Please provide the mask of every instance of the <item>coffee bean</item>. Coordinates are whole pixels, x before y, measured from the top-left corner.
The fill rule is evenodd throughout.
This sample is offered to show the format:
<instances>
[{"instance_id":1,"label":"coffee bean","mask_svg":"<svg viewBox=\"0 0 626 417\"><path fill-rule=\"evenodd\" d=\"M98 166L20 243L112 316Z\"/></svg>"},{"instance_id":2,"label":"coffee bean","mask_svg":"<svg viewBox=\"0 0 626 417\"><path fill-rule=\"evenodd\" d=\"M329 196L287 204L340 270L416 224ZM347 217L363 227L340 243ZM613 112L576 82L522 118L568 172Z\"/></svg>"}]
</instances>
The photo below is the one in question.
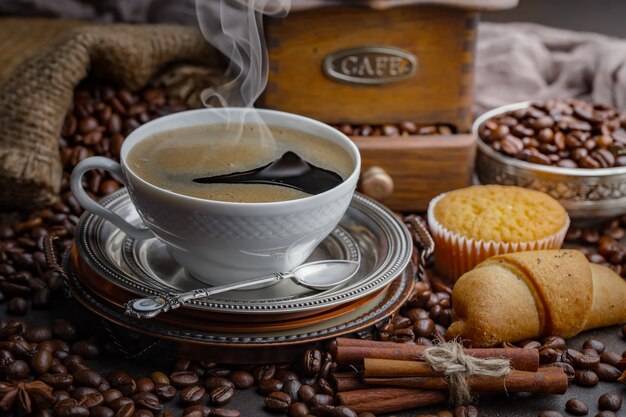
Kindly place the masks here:
<instances>
[{"instance_id":1,"label":"coffee bean","mask_svg":"<svg viewBox=\"0 0 626 417\"><path fill-rule=\"evenodd\" d=\"M602 354L605 350L605 345L601 342L597 340L593 339L587 339L583 344L583 349L589 348L595 350L598 354Z\"/></svg>"},{"instance_id":2,"label":"coffee bean","mask_svg":"<svg viewBox=\"0 0 626 417\"><path fill-rule=\"evenodd\" d=\"M99 406L103 403L104 399L103 395L98 392L90 392L92 393L87 393L79 398L78 399L78 405L84 406L91 410L94 407Z\"/></svg>"},{"instance_id":3,"label":"coffee bean","mask_svg":"<svg viewBox=\"0 0 626 417\"><path fill-rule=\"evenodd\" d=\"M295 372L285 369L278 369L273 378L278 380L284 383L285 382L289 380L299 380L298 376Z\"/></svg>"},{"instance_id":4,"label":"coffee bean","mask_svg":"<svg viewBox=\"0 0 626 417\"><path fill-rule=\"evenodd\" d=\"M589 410L587 404L582 400L575 398L567 400L565 408L568 413L577 416L582 416L587 415Z\"/></svg>"},{"instance_id":5,"label":"coffee bean","mask_svg":"<svg viewBox=\"0 0 626 417\"><path fill-rule=\"evenodd\" d=\"M28 303L24 298L20 297L14 297L9 300L7 307L7 313L13 315L20 316L25 314L28 310Z\"/></svg>"},{"instance_id":6,"label":"coffee bean","mask_svg":"<svg viewBox=\"0 0 626 417\"><path fill-rule=\"evenodd\" d=\"M291 398L288 394L281 392L272 392L265 400L265 406L272 411L286 411L291 403Z\"/></svg>"},{"instance_id":7,"label":"coffee bean","mask_svg":"<svg viewBox=\"0 0 626 417\"><path fill-rule=\"evenodd\" d=\"M118 399L123 397L123 395L119 390L115 389L109 389L102 392L104 400L104 405L109 405L114 401Z\"/></svg>"},{"instance_id":8,"label":"coffee bean","mask_svg":"<svg viewBox=\"0 0 626 417\"><path fill-rule=\"evenodd\" d=\"M393 321L393 325L395 329L403 329L410 326L411 325L411 321L407 317L399 316L399 315L394 317Z\"/></svg>"},{"instance_id":9,"label":"coffee bean","mask_svg":"<svg viewBox=\"0 0 626 417\"><path fill-rule=\"evenodd\" d=\"M0 343L0 349L9 351L14 357L19 358L30 359L33 354L30 344L24 340L19 339L1 342Z\"/></svg>"},{"instance_id":10,"label":"coffee bean","mask_svg":"<svg viewBox=\"0 0 626 417\"><path fill-rule=\"evenodd\" d=\"M221 387L230 387L234 388L235 384L230 380L225 378L219 377L210 377L205 380L205 382L204 386L210 391L211 391L216 388Z\"/></svg>"},{"instance_id":11,"label":"coffee bean","mask_svg":"<svg viewBox=\"0 0 626 417\"><path fill-rule=\"evenodd\" d=\"M198 382L198 376L194 372L188 371L177 371L172 373L169 377L171 384L175 387L179 388L183 388L187 386L197 384Z\"/></svg>"},{"instance_id":12,"label":"coffee bean","mask_svg":"<svg viewBox=\"0 0 626 417\"><path fill-rule=\"evenodd\" d=\"M617 368L611 365L604 363L600 363L597 367L593 369L600 381L610 382L614 382L618 380L623 373Z\"/></svg>"},{"instance_id":13,"label":"coffee bean","mask_svg":"<svg viewBox=\"0 0 626 417\"><path fill-rule=\"evenodd\" d=\"M317 349L308 349L303 356L302 366L303 372L307 375L314 375L318 373L321 367L322 355L321 351Z\"/></svg>"},{"instance_id":14,"label":"coffee bean","mask_svg":"<svg viewBox=\"0 0 626 417\"><path fill-rule=\"evenodd\" d=\"M73 373L74 380L77 384L90 387L97 388L102 382L102 377L96 372L92 370L88 369L81 369Z\"/></svg>"},{"instance_id":15,"label":"coffee bean","mask_svg":"<svg viewBox=\"0 0 626 417\"><path fill-rule=\"evenodd\" d=\"M622 358L618 353L610 351L604 351L600 356L600 358L601 362L612 366L617 366L617 365Z\"/></svg>"},{"instance_id":16,"label":"coffee bean","mask_svg":"<svg viewBox=\"0 0 626 417\"><path fill-rule=\"evenodd\" d=\"M136 380L137 391L140 392L151 392L155 389L155 385L152 379L145 377L141 377Z\"/></svg>"},{"instance_id":17,"label":"coffee bean","mask_svg":"<svg viewBox=\"0 0 626 417\"><path fill-rule=\"evenodd\" d=\"M604 394L599 397L598 402L598 406L600 410L617 411L621 408L622 403L622 399L620 395L616 393L610 392Z\"/></svg>"},{"instance_id":18,"label":"coffee bean","mask_svg":"<svg viewBox=\"0 0 626 417\"><path fill-rule=\"evenodd\" d=\"M322 394L315 394L314 396L309 399L310 400L305 401L309 407L313 407L317 405L333 405L334 403L334 397L328 395Z\"/></svg>"},{"instance_id":19,"label":"coffee bean","mask_svg":"<svg viewBox=\"0 0 626 417\"><path fill-rule=\"evenodd\" d=\"M208 417L210 414L211 410L212 409L204 405L198 404L194 405L192 405L185 408L183 412L183 415L188 415L192 413L197 413L197 417Z\"/></svg>"},{"instance_id":20,"label":"coffee bean","mask_svg":"<svg viewBox=\"0 0 626 417\"><path fill-rule=\"evenodd\" d=\"M227 368L216 367L212 367L214 368L206 369L205 374L208 377L212 376L225 378L229 376L231 372L231 370Z\"/></svg>"},{"instance_id":21,"label":"coffee bean","mask_svg":"<svg viewBox=\"0 0 626 417\"><path fill-rule=\"evenodd\" d=\"M328 381L322 378L318 379L317 388L318 393L323 394L330 395L334 395L334 390Z\"/></svg>"},{"instance_id":22,"label":"coffee bean","mask_svg":"<svg viewBox=\"0 0 626 417\"><path fill-rule=\"evenodd\" d=\"M15 359L13 355L10 351L2 349L1 351L0 349L0 370L8 365L14 361Z\"/></svg>"},{"instance_id":23,"label":"coffee bean","mask_svg":"<svg viewBox=\"0 0 626 417\"><path fill-rule=\"evenodd\" d=\"M199 403L205 395L205 389L201 387L195 385L191 385L183 389L180 393L179 397L181 402L188 405L195 404Z\"/></svg>"},{"instance_id":24,"label":"coffee bean","mask_svg":"<svg viewBox=\"0 0 626 417\"><path fill-rule=\"evenodd\" d=\"M234 393L234 388L231 386L223 386L212 389L210 393L210 399L211 403L219 406L225 404L230 401Z\"/></svg>"},{"instance_id":25,"label":"coffee bean","mask_svg":"<svg viewBox=\"0 0 626 417\"><path fill-rule=\"evenodd\" d=\"M260 381L257 387L259 393L266 396L275 391L281 391L284 385L281 381L271 378L267 379L264 379Z\"/></svg>"},{"instance_id":26,"label":"coffee bean","mask_svg":"<svg viewBox=\"0 0 626 417\"><path fill-rule=\"evenodd\" d=\"M499 141L501 148L502 152L509 156L516 156L524 149L524 145L522 141L518 138L512 135L508 135Z\"/></svg>"},{"instance_id":27,"label":"coffee bean","mask_svg":"<svg viewBox=\"0 0 626 417\"><path fill-rule=\"evenodd\" d=\"M246 371L240 370L234 370L229 376L230 381L233 383L235 388L240 389L247 389L254 385L254 378L252 374Z\"/></svg>"},{"instance_id":28,"label":"coffee bean","mask_svg":"<svg viewBox=\"0 0 626 417\"><path fill-rule=\"evenodd\" d=\"M154 417L154 413L152 411L145 409L138 409L140 410L136 410L134 416L132 417Z\"/></svg>"},{"instance_id":29,"label":"coffee bean","mask_svg":"<svg viewBox=\"0 0 626 417\"><path fill-rule=\"evenodd\" d=\"M45 340L48 340L52 338L52 332L50 328L43 326L34 326L29 328L24 332L23 336L28 342L32 342L39 343Z\"/></svg>"},{"instance_id":30,"label":"coffee bean","mask_svg":"<svg viewBox=\"0 0 626 417\"><path fill-rule=\"evenodd\" d=\"M47 372L52 364L53 357L51 352L47 350L37 350L31 359L30 364L31 369L37 374L43 374Z\"/></svg>"},{"instance_id":31,"label":"coffee bean","mask_svg":"<svg viewBox=\"0 0 626 417\"><path fill-rule=\"evenodd\" d=\"M115 370L107 375L107 377L112 387L116 388L124 395L128 396L133 395L136 391L136 383L132 377L125 372L120 370Z\"/></svg>"},{"instance_id":32,"label":"coffee bean","mask_svg":"<svg viewBox=\"0 0 626 417\"><path fill-rule=\"evenodd\" d=\"M129 403L124 405L116 411L114 417L133 417L133 416L135 412L135 407L134 403Z\"/></svg>"},{"instance_id":33,"label":"coffee bean","mask_svg":"<svg viewBox=\"0 0 626 417\"><path fill-rule=\"evenodd\" d=\"M594 356L585 354L581 354L581 355L573 357L573 364L576 369L592 369L597 367L600 362L599 356Z\"/></svg>"},{"instance_id":34,"label":"coffee bean","mask_svg":"<svg viewBox=\"0 0 626 417\"><path fill-rule=\"evenodd\" d=\"M12 320L0 329L0 340L5 340L14 335L20 335L24 333L26 327L23 321L19 320Z\"/></svg>"},{"instance_id":35,"label":"coffee bean","mask_svg":"<svg viewBox=\"0 0 626 417\"><path fill-rule=\"evenodd\" d=\"M132 399L135 403L136 407L142 409L147 409L154 412L158 412L162 410L163 406L160 402L158 397L154 394L147 392L140 392L133 395Z\"/></svg>"},{"instance_id":36,"label":"coffee bean","mask_svg":"<svg viewBox=\"0 0 626 417\"><path fill-rule=\"evenodd\" d=\"M303 417L307 416L310 412L309 408L305 403L301 402L293 402L289 405L288 410L288 416L291 417Z\"/></svg>"},{"instance_id":37,"label":"coffee bean","mask_svg":"<svg viewBox=\"0 0 626 417\"><path fill-rule=\"evenodd\" d=\"M298 398L300 401L307 402L314 396L316 395L316 391L315 388L309 385L302 385L298 391Z\"/></svg>"},{"instance_id":38,"label":"coffee bean","mask_svg":"<svg viewBox=\"0 0 626 417\"><path fill-rule=\"evenodd\" d=\"M333 408L330 414L331 417L358 417L356 412L353 411L353 410L346 406L336 406L338 407Z\"/></svg>"},{"instance_id":39,"label":"coffee bean","mask_svg":"<svg viewBox=\"0 0 626 417\"><path fill-rule=\"evenodd\" d=\"M89 416L92 417L114 417L115 413L112 409L109 408L104 406L97 406L89 410Z\"/></svg>"},{"instance_id":40,"label":"coffee bean","mask_svg":"<svg viewBox=\"0 0 626 417\"><path fill-rule=\"evenodd\" d=\"M176 388L169 384L164 384L156 383L154 391L155 395L160 399L164 401L168 401L172 399L176 394Z\"/></svg>"},{"instance_id":41,"label":"coffee bean","mask_svg":"<svg viewBox=\"0 0 626 417\"><path fill-rule=\"evenodd\" d=\"M46 373L39 376L39 379L46 384L50 386L55 390L66 389L73 383L73 376L68 374L54 374Z\"/></svg>"},{"instance_id":42,"label":"coffee bean","mask_svg":"<svg viewBox=\"0 0 626 417\"><path fill-rule=\"evenodd\" d=\"M456 406L454 413L454 417L478 417L478 411L475 406L470 405L466 406L462 405L457 407Z\"/></svg>"},{"instance_id":43,"label":"coffee bean","mask_svg":"<svg viewBox=\"0 0 626 417\"><path fill-rule=\"evenodd\" d=\"M553 410L543 410L545 411L541 411L538 415L538 417L564 417L561 413Z\"/></svg>"},{"instance_id":44,"label":"coffee bean","mask_svg":"<svg viewBox=\"0 0 626 417\"><path fill-rule=\"evenodd\" d=\"M33 308L42 309L48 308L50 304L51 300L51 291L47 288L43 288L38 290L33 294L32 303Z\"/></svg>"},{"instance_id":45,"label":"coffee bean","mask_svg":"<svg viewBox=\"0 0 626 417\"><path fill-rule=\"evenodd\" d=\"M429 318L424 319L420 319L416 321L413 328L416 336L419 337L427 337L431 335L435 328L435 322Z\"/></svg>"},{"instance_id":46,"label":"coffee bean","mask_svg":"<svg viewBox=\"0 0 626 417\"><path fill-rule=\"evenodd\" d=\"M284 383L282 390L282 392L288 394L293 401L297 401L298 399L298 392L302 385L299 380L289 380Z\"/></svg>"},{"instance_id":47,"label":"coffee bean","mask_svg":"<svg viewBox=\"0 0 626 417\"><path fill-rule=\"evenodd\" d=\"M4 369L4 373L7 378L17 380L21 379L25 379L28 375L29 369L28 364L24 361L19 359L14 361L7 365Z\"/></svg>"},{"instance_id":48,"label":"coffee bean","mask_svg":"<svg viewBox=\"0 0 626 417\"><path fill-rule=\"evenodd\" d=\"M83 397L90 394L98 393L98 391L96 388L83 386L80 386L73 389L70 394L71 397L77 400L79 400Z\"/></svg>"},{"instance_id":49,"label":"coffee bean","mask_svg":"<svg viewBox=\"0 0 626 417\"><path fill-rule=\"evenodd\" d=\"M54 410L55 416L60 417L89 417L90 414L88 409L86 407L75 404L65 403L60 404L56 404Z\"/></svg>"},{"instance_id":50,"label":"coffee bean","mask_svg":"<svg viewBox=\"0 0 626 417\"><path fill-rule=\"evenodd\" d=\"M170 382L168 377L164 373L157 371L151 373L150 377L155 384L169 384Z\"/></svg>"},{"instance_id":51,"label":"coffee bean","mask_svg":"<svg viewBox=\"0 0 626 417\"><path fill-rule=\"evenodd\" d=\"M556 350L552 348L544 348L540 350L539 355L540 359L540 363L545 364L549 364L555 362L560 356L559 352Z\"/></svg>"},{"instance_id":52,"label":"coffee bean","mask_svg":"<svg viewBox=\"0 0 626 417\"><path fill-rule=\"evenodd\" d=\"M213 417L240 417L240 413L239 410L233 409L232 409L215 408L211 410L210 416Z\"/></svg>"},{"instance_id":53,"label":"coffee bean","mask_svg":"<svg viewBox=\"0 0 626 417\"><path fill-rule=\"evenodd\" d=\"M605 411L601 411L597 413L596 413L594 417L617 417L617 416L614 412L606 410Z\"/></svg>"},{"instance_id":54,"label":"coffee bean","mask_svg":"<svg viewBox=\"0 0 626 417\"><path fill-rule=\"evenodd\" d=\"M276 372L276 369L275 365L262 365L264 366L259 366L254 369L253 374L254 378L257 383L265 379L273 378Z\"/></svg>"},{"instance_id":55,"label":"coffee bean","mask_svg":"<svg viewBox=\"0 0 626 417\"><path fill-rule=\"evenodd\" d=\"M71 398L68 392L64 390L57 390L52 393L55 398L57 402L57 404L61 403L63 401ZM75 405L77 402L72 399L72 402L73 400Z\"/></svg>"},{"instance_id":56,"label":"coffee bean","mask_svg":"<svg viewBox=\"0 0 626 417\"><path fill-rule=\"evenodd\" d=\"M415 336L413 330L410 328L405 328L401 329L398 329L393 332L390 339L392 341L402 343L412 342ZM440 305L435 307L441 310ZM434 309L430 311L432 312L434 310Z\"/></svg>"},{"instance_id":57,"label":"coffee bean","mask_svg":"<svg viewBox=\"0 0 626 417\"><path fill-rule=\"evenodd\" d=\"M100 352L98 347L94 344L87 341L77 341L72 346L72 352L85 358L86 359L94 359L98 357Z\"/></svg>"},{"instance_id":58,"label":"coffee bean","mask_svg":"<svg viewBox=\"0 0 626 417\"><path fill-rule=\"evenodd\" d=\"M598 376L594 372L590 370L576 370L574 375L573 382L579 386L588 387L594 386L598 384L599 380Z\"/></svg>"}]
</instances>

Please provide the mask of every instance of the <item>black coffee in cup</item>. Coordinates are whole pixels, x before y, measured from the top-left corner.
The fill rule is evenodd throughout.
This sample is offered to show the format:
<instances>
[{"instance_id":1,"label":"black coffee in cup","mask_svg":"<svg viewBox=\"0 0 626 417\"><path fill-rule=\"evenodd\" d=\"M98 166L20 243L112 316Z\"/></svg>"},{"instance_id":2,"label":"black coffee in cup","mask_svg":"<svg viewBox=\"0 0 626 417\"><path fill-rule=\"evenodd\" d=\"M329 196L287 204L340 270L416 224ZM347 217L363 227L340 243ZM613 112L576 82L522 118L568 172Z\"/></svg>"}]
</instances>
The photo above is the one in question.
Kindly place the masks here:
<instances>
[{"instance_id":1,"label":"black coffee in cup","mask_svg":"<svg viewBox=\"0 0 626 417\"><path fill-rule=\"evenodd\" d=\"M349 154L340 146L312 134L283 127L231 123L172 130L153 135L136 144L130 151L127 158L127 165L135 174L155 186L181 194L204 199L234 202L268 202L292 200L310 195L302 190L279 185L227 183L201 183L193 180L253 170L272 163L288 152L293 152L312 165L335 173L345 180L352 172L354 164Z\"/></svg>"}]
</instances>

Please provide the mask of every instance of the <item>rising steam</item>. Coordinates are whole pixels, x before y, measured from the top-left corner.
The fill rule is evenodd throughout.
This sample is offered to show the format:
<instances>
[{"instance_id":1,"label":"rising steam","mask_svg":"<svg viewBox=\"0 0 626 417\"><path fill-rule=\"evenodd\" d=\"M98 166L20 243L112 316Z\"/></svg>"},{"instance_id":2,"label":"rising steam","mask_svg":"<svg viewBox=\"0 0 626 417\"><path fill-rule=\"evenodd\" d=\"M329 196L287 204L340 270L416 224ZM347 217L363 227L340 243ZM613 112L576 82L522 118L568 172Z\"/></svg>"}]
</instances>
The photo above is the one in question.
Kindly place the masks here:
<instances>
[{"instance_id":1,"label":"rising steam","mask_svg":"<svg viewBox=\"0 0 626 417\"><path fill-rule=\"evenodd\" d=\"M268 59L263 30L263 16L285 17L289 11L291 0L196 0L196 9L200 28L204 36L213 46L230 59L230 64L225 76L229 81L219 86L204 90L202 94L202 99L205 106L211 107L218 103L223 107L253 107L255 102L264 90L267 83L268 69Z\"/></svg>"}]
</instances>

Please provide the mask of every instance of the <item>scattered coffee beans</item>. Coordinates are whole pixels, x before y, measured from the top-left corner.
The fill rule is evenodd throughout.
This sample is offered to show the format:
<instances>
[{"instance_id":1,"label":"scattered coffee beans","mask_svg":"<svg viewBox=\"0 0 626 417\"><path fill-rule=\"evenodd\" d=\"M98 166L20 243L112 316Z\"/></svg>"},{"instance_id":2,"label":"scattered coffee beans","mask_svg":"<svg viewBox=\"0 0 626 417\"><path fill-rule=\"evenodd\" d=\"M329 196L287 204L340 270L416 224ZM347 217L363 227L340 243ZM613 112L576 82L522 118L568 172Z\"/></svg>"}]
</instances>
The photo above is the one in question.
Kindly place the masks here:
<instances>
[{"instance_id":1,"label":"scattered coffee beans","mask_svg":"<svg viewBox=\"0 0 626 417\"><path fill-rule=\"evenodd\" d=\"M565 408L568 413L577 416L583 416L588 414L589 410L587 404L582 400L575 398L567 400Z\"/></svg>"},{"instance_id":2,"label":"scattered coffee beans","mask_svg":"<svg viewBox=\"0 0 626 417\"><path fill-rule=\"evenodd\" d=\"M538 417L563 417L563 416L560 412L552 410L543 410L545 411L541 411L538 415Z\"/></svg>"},{"instance_id":3,"label":"scattered coffee beans","mask_svg":"<svg viewBox=\"0 0 626 417\"><path fill-rule=\"evenodd\" d=\"M272 411L284 411L288 409L291 402L291 398L288 394L281 392L272 392L265 400L265 406Z\"/></svg>"},{"instance_id":4,"label":"scattered coffee beans","mask_svg":"<svg viewBox=\"0 0 626 417\"><path fill-rule=\"evenodd\" d=\"M611 393L606 393L599 397L598 402L598 406L600 410L617 411L621 408L622 403L622 399L620 395L616 393L610 392Z\"/></svg>"}]
</instances>

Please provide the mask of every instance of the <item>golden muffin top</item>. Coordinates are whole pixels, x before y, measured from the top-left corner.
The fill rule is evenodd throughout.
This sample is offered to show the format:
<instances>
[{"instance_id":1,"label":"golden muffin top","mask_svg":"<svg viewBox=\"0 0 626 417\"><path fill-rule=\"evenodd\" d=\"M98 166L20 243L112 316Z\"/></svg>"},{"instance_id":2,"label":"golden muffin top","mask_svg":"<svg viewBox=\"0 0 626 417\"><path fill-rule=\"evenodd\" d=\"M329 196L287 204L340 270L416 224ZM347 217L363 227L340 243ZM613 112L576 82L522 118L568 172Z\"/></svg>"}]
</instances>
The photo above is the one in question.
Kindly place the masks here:
<instances>
[{"instance_id":1,"label":"golden muffin top","mask_svg":"<svg viewBox=\"0 0 626 417\"><path fill-rule=\"evenodd\" d=\"M524 242L535 241L555 234L564 227L568 219L566 211L557 200L544 193L514 186L486 185L480 185L457 190L447 193L438 202L434 208L434 217L445 228L466 237L478 240L501 242Z\"/></svg>"}]
</instances>

